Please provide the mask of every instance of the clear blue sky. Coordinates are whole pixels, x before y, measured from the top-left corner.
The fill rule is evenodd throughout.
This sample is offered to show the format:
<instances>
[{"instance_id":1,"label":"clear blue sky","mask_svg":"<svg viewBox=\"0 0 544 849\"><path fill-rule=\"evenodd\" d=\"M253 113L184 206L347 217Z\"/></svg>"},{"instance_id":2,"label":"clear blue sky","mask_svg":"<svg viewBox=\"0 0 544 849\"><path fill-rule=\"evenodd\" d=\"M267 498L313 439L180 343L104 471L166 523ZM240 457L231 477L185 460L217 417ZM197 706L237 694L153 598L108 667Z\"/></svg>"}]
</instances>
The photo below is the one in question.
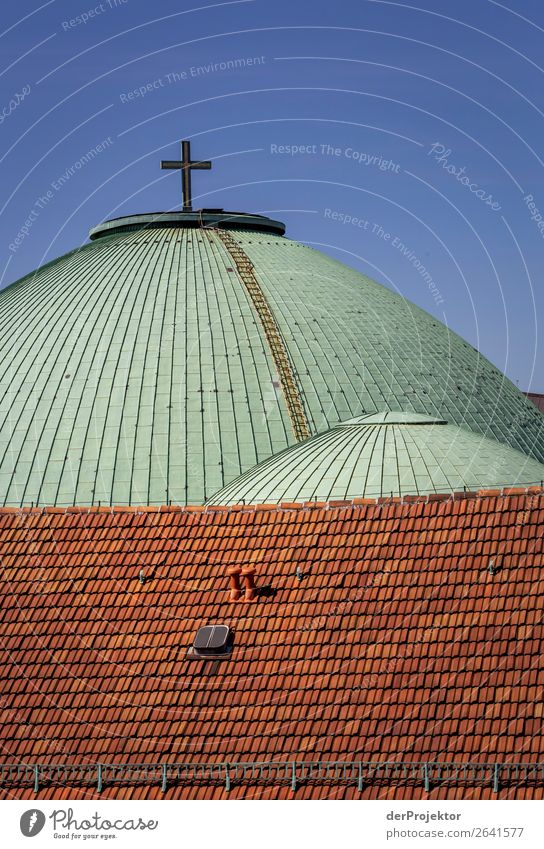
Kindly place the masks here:
<instances>
[{"instance_id":1,"label":"clear blue sky","mask_svg":"<svg viewBox=\"0 0 544 849\"><path fill-rule=\"evenodd\" d=\"M177 0L50 0L46 3L23 1L2 7L0 79L2 286L87 240L88 230L102 220L124 214L176 208L180 201L178 173L160 171L160 158L177 158L179 138L192 138L194 156L213 159L213 171L196 174L193 187L195 205L267 213L286 221L288 236L317 246L398 291L460 332L522 387L544 392L542 346L544 223L544 6L536 0L457 0L421 0L421 6L378 0L313 0L245 0L223 3Z\"/></svg>"}]
</instances>

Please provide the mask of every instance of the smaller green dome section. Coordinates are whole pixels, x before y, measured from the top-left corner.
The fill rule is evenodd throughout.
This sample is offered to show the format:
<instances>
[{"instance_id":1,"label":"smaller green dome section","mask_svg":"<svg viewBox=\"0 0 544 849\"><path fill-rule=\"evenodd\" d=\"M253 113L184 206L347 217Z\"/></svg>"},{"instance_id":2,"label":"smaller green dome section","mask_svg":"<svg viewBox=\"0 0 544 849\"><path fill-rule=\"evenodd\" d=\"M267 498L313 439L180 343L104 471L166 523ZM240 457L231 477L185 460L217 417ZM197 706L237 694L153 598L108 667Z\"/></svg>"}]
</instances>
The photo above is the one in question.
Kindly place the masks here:
<instances>
[{"instance_id":1,"label":"smaller green dome section","mask_svg":"<svg viewBox=\"0 0 544 849\"><path fill-rule=\"evenodd\" d=\"M339 423L330 430L295 445L257 465L216 493L207 503L220 505L345 500L361 497L371 498L451 492L539 484L544 480L544 465L517 450L441 419L412 412L391 411L365 415Z\"/></svg>"}]
</instances>

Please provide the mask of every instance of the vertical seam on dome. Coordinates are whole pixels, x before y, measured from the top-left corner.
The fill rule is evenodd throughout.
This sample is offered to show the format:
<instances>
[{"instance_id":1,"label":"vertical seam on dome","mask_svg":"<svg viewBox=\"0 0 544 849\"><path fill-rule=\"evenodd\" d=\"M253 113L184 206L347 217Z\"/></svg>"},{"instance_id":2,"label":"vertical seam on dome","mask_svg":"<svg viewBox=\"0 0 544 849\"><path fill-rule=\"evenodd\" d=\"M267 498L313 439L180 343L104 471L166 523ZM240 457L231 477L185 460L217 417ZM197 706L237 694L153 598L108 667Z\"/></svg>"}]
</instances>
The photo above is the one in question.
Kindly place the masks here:
<instances>
[{"instance_id":1,"label":"vertical seam on dome","mask_svg":"<svg viewBox=\"0 0 544 849\"><path fill-rule=\"evenodd\" d=\"M367 493L367 488L369 484L369 477L373 469L373 460L375 456L375 452L377 451L377 446L380 435L384 435L380 432L384 429L376 426L374 436L374 440L371 447L370 459L366 471L363 487L363 491L366 497L380 497L383 495L382 488L382 477L380 474L379 489L379 495L377 496L372 493ZM370 442L370 435L368 440Z\"/></svg>"},{"instance_id":2,"label":"vertical seam on dome","mask_svg":"<svg viewBox=\"0 0 544 849\"><path fill-rule=\"evenodd\" d=\"M387 429L391 431L392 442L394 447L395 453L395 468L397 479L398 494L402 497L402 491L401 478L399 464L399 455L397 437L397 428L394 424L392 427Z\"/></svg>"},{"instance_id":3,"label":"vertical seam on dome","mask_svg":"<svg viewBox=\"0 0 544 849\"><path fill-rule=\"evenodd\" d=\"M291 364L288 350L282 336L281 331L266 297L255 275L253 264L238 242L227 231L214 228L203 228L211 239L214 232L227 250L246 289L260 321L275 365L279 376L282 389L295 437L299 442L311 436L311 432L302 401L301 396Z\"/></svg>"},{"instance_id":4,"label":"vertical seam on dome","mask_svg":"<svg viewBox=\"0 0 544 849\"><path fill-rule=\"evenodd\" d=\"M407 447L407 439L410 439L412 443L418 449L418 457L425 469L425 471L429 484L428 492L432 492L436 494L436 488L433 481L433 477L431 473L423 452L420 447L416 439L407 428L406 430L403 430L403 438ZM414 468L414 477L416 484L416 493L420 495L420 488L417 482L416 471ZM429 449L428 439L425 444L425 448ZM424 494L427 489L425 486L421 493ZM411 455L409 451L410 458L411 460Z\"/></svg>"},{"instance_id":5,"label":"vertical seam on dome","mask_svg":"<svg viewBox=\"0 0 544 849\"><path fill-rule=\"evenodd\" d=\"M346 498L349 498L350 488L355 485L353 481L357 481L356 472L358 465L369 443L372 436L373 427L367 425L364 433L361 431L356 440L360 443L356 460L353 464L351 473L346 484ZM366 493L364 487L361 487L360 491L352 490L356 496L360 496L365 497ZM372 450L371 452L368 467L370 466L372 459ZM367 481L368 472L365 478L365 486ZM346 441L344 437L343 441L344 446ZM358 428L353 430L359 430Z\"/></svg>"}]
</instances>

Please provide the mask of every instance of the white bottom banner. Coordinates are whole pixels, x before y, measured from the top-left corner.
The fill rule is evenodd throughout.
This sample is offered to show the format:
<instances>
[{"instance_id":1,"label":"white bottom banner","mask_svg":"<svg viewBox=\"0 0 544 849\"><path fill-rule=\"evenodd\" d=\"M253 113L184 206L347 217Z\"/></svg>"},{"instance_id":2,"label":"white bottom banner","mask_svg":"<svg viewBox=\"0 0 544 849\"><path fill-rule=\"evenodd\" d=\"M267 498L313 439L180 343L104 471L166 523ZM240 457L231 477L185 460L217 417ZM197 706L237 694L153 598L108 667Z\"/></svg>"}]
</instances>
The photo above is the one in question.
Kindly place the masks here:
<instances>
[{"instance_id":1,"label":"white bottom banner","mask_svg":"<svg viewBox=\"0 0 544 849\"><path fill-rule=\"evenodd\" d=\"M156 801L152 802L110 801L39 802L33 807L26 801L0 801L2 820L2 845L8 847L29 846L29 840L35 838L35 847L65 846L69 844L124 846L162 846L235 847L239 849L277 849L281 847L309 846L313 849L329 849L340 846L359 847L445 847L544 847L542 823L544 803L519 801L459 802L319 801Z\"/></svg>"}]
</instances>

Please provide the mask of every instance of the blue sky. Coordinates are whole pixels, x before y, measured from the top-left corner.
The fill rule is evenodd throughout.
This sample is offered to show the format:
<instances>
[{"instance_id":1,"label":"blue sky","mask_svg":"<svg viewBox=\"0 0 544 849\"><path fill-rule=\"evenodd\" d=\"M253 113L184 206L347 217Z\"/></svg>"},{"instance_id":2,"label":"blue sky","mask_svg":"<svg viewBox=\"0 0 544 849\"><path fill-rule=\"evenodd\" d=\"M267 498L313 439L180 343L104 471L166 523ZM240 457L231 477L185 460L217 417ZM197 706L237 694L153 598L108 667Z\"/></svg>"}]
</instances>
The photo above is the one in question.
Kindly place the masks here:
<instances>
[{"instance_id":1,"label":"blue sky","mask_svg":"<svg viewBox=\"0 0 544 849\"><path fill-rule=\"evenodd\" d=\"M160 171L160 158L177 158L180 138L192 138L194 157L213 159L213 170L194 176L194 205L267 213L286 221L288 236L317 246L411 299L468 339L524 389L544 392L544 363L541 354L544 236L544 148L544 7L534 0L514 2L421 0L422 6L376 0L299 3L285 0L243 0L225 3L125 0L50 0L46 3L22 1L2 8L0 77L2 286L87 240L88 230L102 220L124 214L176 208L180 202L178 173Z\"/></svg>"}]
</instances>

